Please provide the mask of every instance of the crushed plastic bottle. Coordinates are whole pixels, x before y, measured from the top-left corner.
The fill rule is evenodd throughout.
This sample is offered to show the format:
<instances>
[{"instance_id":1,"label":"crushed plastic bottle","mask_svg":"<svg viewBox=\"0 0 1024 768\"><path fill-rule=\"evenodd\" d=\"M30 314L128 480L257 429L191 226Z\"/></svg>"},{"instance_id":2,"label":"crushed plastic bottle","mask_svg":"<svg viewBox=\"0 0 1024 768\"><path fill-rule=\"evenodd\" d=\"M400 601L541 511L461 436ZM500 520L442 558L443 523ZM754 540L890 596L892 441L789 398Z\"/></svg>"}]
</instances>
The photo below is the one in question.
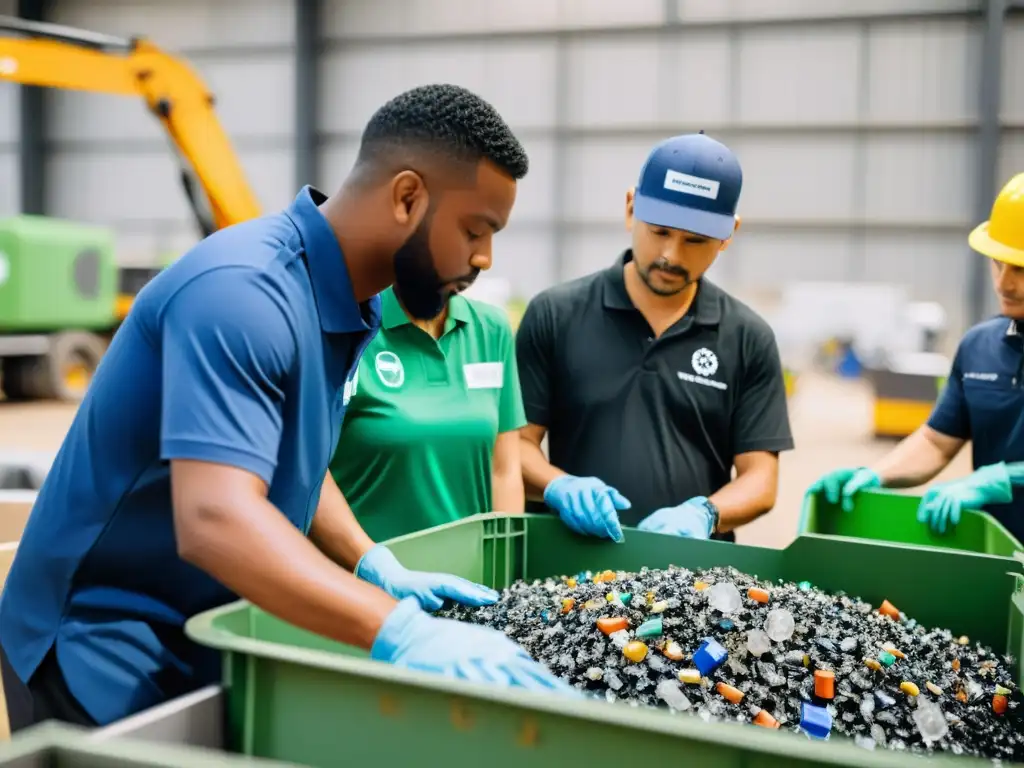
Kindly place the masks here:
<instances>
[{"instance_id":1,"label":"crushed plastic bottle","mask_svg":"<svg viewBox=\"0 0 1024 768\"><path fill-rule=\"evenodd\" d=\"M939 705L927 700L922 700L917 707L913 714L913 719L923 740L927 743L938 741L945 737L949 731L946 719Z\"/></svg>"},{"instance_id":2,"label":"crushed plastic bottle","mask_svg":"<svg viewBox=\"0 0 1024 768\"><path fill-rule=\"evenodd\" d=\"M614 669L606 669L604 672L604 680L612 691L618 691L623 688L624 682Z\"/></svg>"},{"instance_id":3,"label":"crushed plastic bottle","mask_svg":"<svg viewBox=\"0 0 1024 768\"><path fill-rule=\"evenodd\" d=\"M774 609L768 613L764 626L764 630L771 640L778 642L785 642L792 638L795 630L795 622L793 616L788 610L782 609Z\"/></svg>"},{"instance_id":4,"label":"crushed plastic bottle","mask_svg":"<svg viewBox=\"0 0 1024 768\"><path fill-rule=\"evenodd\" d=\"M759 629L752 629L747 632L746 641L747 650L754 656L759 658L764 654L771 651L771 640L767 633Z\"/></svg>"},{"instance_id":5,"label":"crushed plastic bottle","mask_svg":"<svg viewBox=\"0 0 1024 768\"><path fill-rule=\"evenodd\" d=\"M680 711L685 711L691 708L691 703L682 690L679 684L669 679L660 681L656 688L656 695L670 707L675 710Z\"/></svg>"},{"instance_id":6,"label":"crushed plastic bottle","mask_svg":"<svg viewBox=\"0 0 1024 768\"><path fill-rule=\"evenodd\" d=\"M713 585L707 589L707 596L710 607L724 614L731 614L737 612L742 606L742 599L739 591L734 584L727 582L721 582Z\"/></svg>"},{"instance_id":7,"label":"crushed plastic bottle","mask_svg":"<svg viewBox=\"0 0 1024 768\"><path fill-rule=\"evenodd\" d=\"M623 649L632 641L628 630L623 629L611 633L608 638L616 648Z\"/></svg>"}]
</instances>

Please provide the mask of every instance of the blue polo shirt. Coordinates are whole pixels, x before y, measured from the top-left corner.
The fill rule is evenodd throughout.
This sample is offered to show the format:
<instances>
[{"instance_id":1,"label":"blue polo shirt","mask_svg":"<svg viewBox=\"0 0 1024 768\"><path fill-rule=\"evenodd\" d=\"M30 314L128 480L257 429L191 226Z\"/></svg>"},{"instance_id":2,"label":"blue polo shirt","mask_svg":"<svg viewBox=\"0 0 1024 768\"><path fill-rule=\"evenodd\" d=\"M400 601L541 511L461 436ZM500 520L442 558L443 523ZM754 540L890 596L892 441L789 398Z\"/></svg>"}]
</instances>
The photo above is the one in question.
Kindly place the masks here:
<instances>
[{"instance_id":1,"label":"blue polo shirt","mask_svg":"<svg viewBox=\"0 0 1024 768\"><path fill-rule=\"evenodd\" d=\"M338 241L317 207L325 197L307 186L286 211L221 230L201 242L145 287L105 355L33 508L0 602L0 642L18 676L27 682L53 645L67 684L86 711L102 725L219 679L219 655L189 642L182 629L187 617L238 598L217 581L177 557L167 462L180 458L222 463L253 472L269 485L269 500L302 532L308 532L343 419L345 386L380 322L380 299L356 303Z\"/></svg>"},{"instance_id":2,"label":"blue polo shirt","mask_svg":"<svg viewBox=\"0 0 1024 768\"><path fill-rule=\"evenodd\" d=\"M1024 461L1024 339L1016 322L1002 316L977 324L968 331L958 347L947 383L928 421L928 425L940 433L972 442L974 469L1002 461L1009 463ZM1024 489L1016 486L1012 503L991 505L985 510L997 518L1016 538L1024 538Z\"/></svg>"}]
</instances>

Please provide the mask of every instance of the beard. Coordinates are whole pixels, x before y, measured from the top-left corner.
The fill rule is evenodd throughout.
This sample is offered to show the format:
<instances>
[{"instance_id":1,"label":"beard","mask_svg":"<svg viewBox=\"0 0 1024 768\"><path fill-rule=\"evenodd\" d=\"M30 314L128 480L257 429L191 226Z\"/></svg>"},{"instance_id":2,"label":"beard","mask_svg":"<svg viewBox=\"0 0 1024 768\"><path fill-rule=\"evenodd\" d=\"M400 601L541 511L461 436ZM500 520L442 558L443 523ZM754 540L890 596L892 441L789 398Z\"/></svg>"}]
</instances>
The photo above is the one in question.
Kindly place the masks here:
<instances>
[{"instance_id":1,"label":"beard","mask_svg":"<svg viewBox=\"0 0 1024 768\"><path fill-rule=\"evenodd\" d=\"M650 265L645 270L638 267L637 272L648 289L656 295L666 297L675 295L683 291L695 282L686 268L672 266L665 262L658 261ZM682 283L677 286L658 285L654 280L654 273L659 272L671 274L682 278Z\"/></svg>"},{"instance_id":2,"label":"beard","mask_svg":"<svg viewBox=\"0 0 1024 768\"><path fill-rule=\"evenodd\" d=\"M417 229L394 255L394 265L395 277L394 290L402 305L416 320L430 320L438 316L444 308L449 297L444 284L435 267L429 244L432 215L428 213Z\"/></svg>"}]
</instances>

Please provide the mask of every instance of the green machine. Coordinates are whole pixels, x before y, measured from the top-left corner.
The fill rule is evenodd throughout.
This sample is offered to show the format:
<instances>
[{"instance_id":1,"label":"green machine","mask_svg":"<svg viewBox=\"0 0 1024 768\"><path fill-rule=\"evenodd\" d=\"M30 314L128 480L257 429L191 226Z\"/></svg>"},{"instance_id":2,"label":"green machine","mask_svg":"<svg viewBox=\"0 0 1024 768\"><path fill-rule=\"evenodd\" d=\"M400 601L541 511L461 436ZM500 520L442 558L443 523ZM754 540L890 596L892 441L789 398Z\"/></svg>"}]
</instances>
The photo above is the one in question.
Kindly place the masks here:
<instances>
[{"instance_id":1,"label":"green machine","mask_svg":"<svg viewBox=\"0 0 1024 768\"><path fill-rule=\"evenodd\" d=\"M8 399L81 399L106 348L108 337L118 324L118 289L119 271L114 259L114 235L109 229L38 216L19 216L0 220L0 386Z\"/></svg>"}]
</instances>

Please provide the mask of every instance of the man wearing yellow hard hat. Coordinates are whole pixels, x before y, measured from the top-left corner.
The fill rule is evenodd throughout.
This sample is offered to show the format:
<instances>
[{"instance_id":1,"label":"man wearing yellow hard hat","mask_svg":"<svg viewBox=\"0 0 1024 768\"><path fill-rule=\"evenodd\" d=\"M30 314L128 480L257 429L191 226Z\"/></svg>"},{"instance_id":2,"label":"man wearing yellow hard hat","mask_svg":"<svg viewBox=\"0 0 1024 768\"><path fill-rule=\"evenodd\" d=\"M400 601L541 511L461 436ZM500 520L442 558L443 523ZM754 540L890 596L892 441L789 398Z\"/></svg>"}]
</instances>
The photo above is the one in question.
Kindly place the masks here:
<instances>
[{"instance_id":1,"label":"man wearing yellow hard hat","mask_svg":"<svg viewBox=\"0 0 1024 768\"><path fill-rule=\"evenodd\" d=\"M906 488L926 484L947 466L968 441L972 442L974 472L966 477L929 488L918 507L918 521L941 533L957 524L962 509L983 509L998 518L1017 538L1024 538L1024 172L1010 180L996 198L989 220L976 227L968 238L972 248L990 259L994 286L999 300L1001 314L970 328L959 345L946 386L928 421L872 467L844 468L828 473L811 486L807 493L823 491L831 503L841 503L846 510L852 509L855 493L871 487Z\"/></svg>"}]
</instances>

